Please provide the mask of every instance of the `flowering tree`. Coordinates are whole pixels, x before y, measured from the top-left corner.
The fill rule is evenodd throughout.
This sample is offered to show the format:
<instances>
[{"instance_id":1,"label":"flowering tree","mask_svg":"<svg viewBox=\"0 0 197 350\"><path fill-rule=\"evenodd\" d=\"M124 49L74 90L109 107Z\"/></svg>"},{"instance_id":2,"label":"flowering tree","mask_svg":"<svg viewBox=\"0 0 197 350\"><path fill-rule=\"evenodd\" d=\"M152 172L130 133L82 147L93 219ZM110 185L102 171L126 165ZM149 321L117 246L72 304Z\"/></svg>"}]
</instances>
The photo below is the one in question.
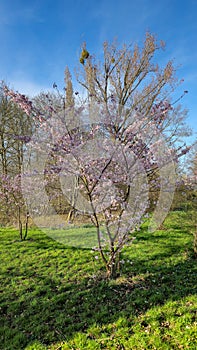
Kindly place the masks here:
<instances>
[{"instance_id":1,"label":"flowering tree","mask_svg":"<svg viewBox=\"0 0 197 350\"><path fill-rule=\"evenodd\" d=\"M136 232L147 215L147 210L150 204L150 192L155 189L158 193L149 229L153 230L161 224L170 208L174 191L176 176L174 163L190 149L179 142L183 131L185 112L173 106L167 98L168 94L165 89L170 85L173 90L175 86L174 69L171 61L163 70L151 62L157 49L161 48L163 44L158 45L154 37L148 33L142 50L136 46L132 49L126 46L119 50L116 45L104 44L104 58L102 63L97 63L84 46L80 60L82 71L78 76L79 81L87 92L84 99L74 99L70 73L67 68L65 77L66 87L66 97L62 96L62 109L47 102L45 110L37 108L28 98L5 87L6 94L23 108L26 113L32 115L37 126L37 131L28 145L28 149L24 172L23 185L23 192L28 200L28 207L32 207L30 212L39 211L40 215L52 210L47 197L45 189L48 179L58 174L62 187L62 191L75 210L82 214L89 215L96 228L98 245L94 249L98 251L106 268L107 277L112 278L116 276L119 263L119 256L123 247L133 241ZM31 196L27 195L26 186L28 189L31 181L33 191ZM76 97L80 97L78 93L74 93Z\"/></svg>"},{"instance_id":2,"label":"flowering tree","mask_svg":"<svg viewBox=\"0 0 197 350\"><path fill-rule=\"evenodd\" d=\"M8 220L9 217L9 223L12 222L17 221L20 238L22 240L26 239L28 233L28 229L29 213L25 205L23 197L21 191L21 175L12 176L8 175L0 175L0 203L1 213L2 211L4 216L5 214Z\"/></svg>"}]
</instances>

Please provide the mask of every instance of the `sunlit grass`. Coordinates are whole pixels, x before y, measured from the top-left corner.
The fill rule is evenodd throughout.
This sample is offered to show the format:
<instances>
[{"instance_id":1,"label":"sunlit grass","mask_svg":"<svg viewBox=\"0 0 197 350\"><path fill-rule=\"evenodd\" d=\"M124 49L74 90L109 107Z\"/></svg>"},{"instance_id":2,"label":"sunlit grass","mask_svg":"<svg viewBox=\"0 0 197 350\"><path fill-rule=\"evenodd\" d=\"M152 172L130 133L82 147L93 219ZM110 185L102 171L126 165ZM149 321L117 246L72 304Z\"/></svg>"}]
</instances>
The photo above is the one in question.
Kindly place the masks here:
<instances>
[{"instance_id":1,"label":"sunlit grass","mask_svg":"<svg viewBox=\"0 0 197 350\"><path fill-rule=\"evenodd\" d=\"M74 240L73 247L70 243L66 246L50 238L43 232L36 229L31 229L27 241L21 242L18 237L17 231L13 229L0 229L1 268L1 279L0 283L1 295L1 332L0 349L5 350L24 349L28 350L85 349L146 349L197 349L197 267L192 251L192 223L187 215L183 212L172 212L165 222L163 229L148 234L146 226L139 233L132 246L125 248L121 256L122 270L120 277L114 281L108 281L103 278L104 272L101 262L97 259L87 243L95 232L91 225L86 225L82 227L72 227L69 235ZM53 230L52 234L60 235L63 231ZM80 249L74 245L83 241L83 245Z\"/></svg>"}]
</instances>

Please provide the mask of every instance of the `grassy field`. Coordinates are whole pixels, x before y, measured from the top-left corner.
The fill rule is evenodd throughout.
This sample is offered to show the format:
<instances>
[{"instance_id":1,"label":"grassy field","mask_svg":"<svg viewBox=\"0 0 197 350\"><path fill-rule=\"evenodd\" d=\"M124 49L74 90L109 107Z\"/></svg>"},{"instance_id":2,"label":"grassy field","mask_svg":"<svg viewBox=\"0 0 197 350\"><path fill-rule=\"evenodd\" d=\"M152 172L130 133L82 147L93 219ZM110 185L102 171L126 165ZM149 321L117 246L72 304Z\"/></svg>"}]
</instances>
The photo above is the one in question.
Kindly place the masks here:
<instances>
[{"instance_id":1,"label":"grassy field","mask_svg":"<svg viewBox=\"0 0 197 350\"><path fill-rule=\"evenodd\" d=\"M116 281L108 281L103 278L104 271L100 262L90 248L80 248L63 245L53 240L44 233L35 229L31 229L27 241L19 242L17 230L0 228L1 274L0 288L1 295L0 320L1 324L0 345L1 350L44 350L119 349L137 350L148 349L197 349L197 265L192 250L192 225L185 212L172 212L166 220L162 229L148 234L146 226L138 235L132 246L125 249L122 254L122 273ZM93 228L87 225L80 228L80 237L92 237ZM79 228L72 228L71 236L79 234Z\"/></svg>"}]
</instances>

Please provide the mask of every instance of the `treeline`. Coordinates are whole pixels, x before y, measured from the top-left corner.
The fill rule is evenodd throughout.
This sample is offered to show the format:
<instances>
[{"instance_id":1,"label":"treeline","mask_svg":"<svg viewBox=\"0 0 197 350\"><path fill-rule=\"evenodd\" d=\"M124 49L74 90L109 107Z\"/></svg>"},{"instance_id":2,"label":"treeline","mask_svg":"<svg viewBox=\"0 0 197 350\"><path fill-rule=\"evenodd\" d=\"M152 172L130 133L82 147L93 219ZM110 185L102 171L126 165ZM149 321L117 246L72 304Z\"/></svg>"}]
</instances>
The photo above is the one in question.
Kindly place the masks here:
<instances>
[{"instance_id":1,"label":"treeline","mask_svg":"<svg viewBox=\"0 0 197 350\"><path fill-rule=\"evenodd\" d=\"M0 88L0 226L16 224L18 226L22 237L22 226L26 227L25 230L27 229L27 222L29 218L28 208L27 208L23 199L21 188L21 175L23 171L24 154L28 143L35 132L37 126L32 115L27 114L15 103L4 94L3 85ZM50 196L56 211L60 214L69 213L70 208L69 204L65 199L62 193L60 184L57 176L55 180L47 187L45 191L49 194L56 193ZM36 97L34 98L34 102L44 113L46 102L50 100L55 108L62 108L61 102L55 93L49 93L47 94L41 93Z\"/></svg>"}]
</instances>

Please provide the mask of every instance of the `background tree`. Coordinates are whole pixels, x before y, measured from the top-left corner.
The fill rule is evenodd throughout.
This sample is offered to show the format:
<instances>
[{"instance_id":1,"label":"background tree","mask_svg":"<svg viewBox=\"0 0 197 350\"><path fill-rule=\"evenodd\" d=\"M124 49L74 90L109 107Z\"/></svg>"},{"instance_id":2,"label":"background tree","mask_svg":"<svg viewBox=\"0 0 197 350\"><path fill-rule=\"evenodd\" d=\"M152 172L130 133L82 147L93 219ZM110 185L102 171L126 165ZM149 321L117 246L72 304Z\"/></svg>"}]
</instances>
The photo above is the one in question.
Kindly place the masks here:
<instances>
[{"instance_id":1,"label":"background tree","mask_svg":"<svg viewBox=\"0 0 197 350\"><path fill-rule=\"evenodd\" d=\"M32 117L28 115L16 104L7 98L3 91L3 87L1 87L0 92L0 151L0 169L3 174L19 174L21 173L23 158L23 154L25 147L26 142L28 142L32 134L33 130L33 122Z\"/></svg>"},{"instance_id":2,"label":"background tree","mask_svg":"<svg viewBox=\"0 0 197 350\"><path fill-rule=\"evenodd\" d=\"M74 97L72 81L71 75L68 67L66 67L65 71L65 75L64 79L65 83L65 107L68 108L70 107L72 109L73 106L74 108L75 100L74 102Z\"/></svg>"},{"instance_id":3,"label":"background tree","mask_svg":"<svg viewBox=\"0 0 197 350\"><path fill-rule=\"evenodd\" d=\"M127 111L120 125L116 127L127 127L127 120L133 112L139 111L146 119L147 115L151 119L158 118L157 111L162 108L163 114L160 113L160 120L156 119L156 124L161 131L165 133L170 143L180 141L182 136L187 136L192 132L185 128L185 122L187 111L183 110L180 105L170 111L164 104L158 109L160 103L165 100L169 102L171 94L180 82L175 76L176 71L173 65L173 61L169 61L164 68L159 66L156 62L156 54L158 50L164 49L165 45L163 41L158 42L155 36L147 32L143 46L141 47L136 44L132 45L124 45L121 49L116 42L110 44L104 41L103 48L103 54L102 61L97 60L95 56L88 54L88 55L78 71L77 76L78 81L87 92L89 99L108 105L115 99L116 105L116 113L120 116L124 107L126 107Z\"/></svg>"}]
</instances>

